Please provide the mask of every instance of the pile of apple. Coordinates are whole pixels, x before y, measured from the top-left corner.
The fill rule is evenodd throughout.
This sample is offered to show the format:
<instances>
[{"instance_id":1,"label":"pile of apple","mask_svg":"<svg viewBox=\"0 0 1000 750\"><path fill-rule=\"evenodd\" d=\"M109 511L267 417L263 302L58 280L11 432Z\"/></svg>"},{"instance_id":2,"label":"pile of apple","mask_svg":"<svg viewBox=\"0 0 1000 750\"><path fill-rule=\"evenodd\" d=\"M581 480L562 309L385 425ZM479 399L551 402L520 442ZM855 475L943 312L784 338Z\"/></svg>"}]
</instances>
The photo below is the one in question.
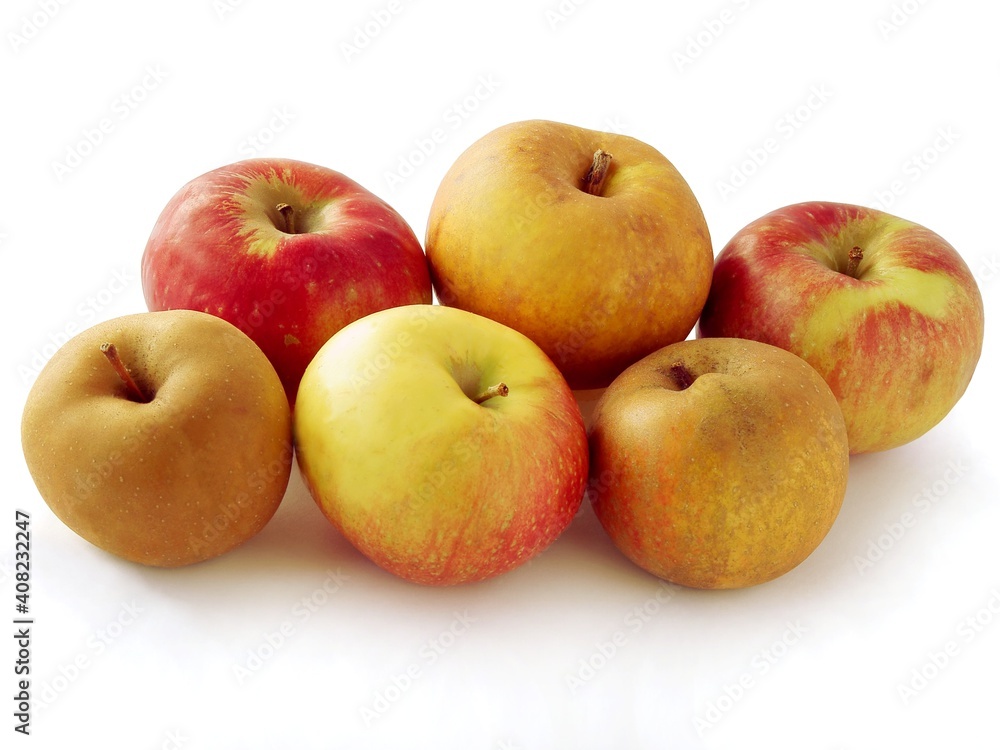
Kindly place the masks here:
<instances>
[{"instance_id":1,"label":"pile of apple","mask_svg":"<svg viewBox=\"0 0 1000 750\"><path fill-rule=\"evenodd\" d=\"M149 310L101 323L71 339L45 366L28 396L21 425L25 460L41 495L57 516L84 539L126 560L169 568L220 556L257 534L274 514L287 489L293 458L323 515L378 566L410 581L438 586L487 579L519 566L554 542L588 498L613 543L638 566L666 580L697 588L736 588L772 580L800 564L824 539L842 507L851 454L885 450L913 440L937 424L963 395L981 353L984 321L982 298L966 263L944 238L912 222L859 206L814 201L781 208L747 225L715 257L704 215L688 184L661 152L635 139L546 121L526 121L499 128L472 145L447 172L431 205L424 248L396 210L339 172L288 159L252 159L211 171L186 184L162 211L142 256L142 285ZM604 388L586 425L578 392Z\"/></svg>"}]
</instances>

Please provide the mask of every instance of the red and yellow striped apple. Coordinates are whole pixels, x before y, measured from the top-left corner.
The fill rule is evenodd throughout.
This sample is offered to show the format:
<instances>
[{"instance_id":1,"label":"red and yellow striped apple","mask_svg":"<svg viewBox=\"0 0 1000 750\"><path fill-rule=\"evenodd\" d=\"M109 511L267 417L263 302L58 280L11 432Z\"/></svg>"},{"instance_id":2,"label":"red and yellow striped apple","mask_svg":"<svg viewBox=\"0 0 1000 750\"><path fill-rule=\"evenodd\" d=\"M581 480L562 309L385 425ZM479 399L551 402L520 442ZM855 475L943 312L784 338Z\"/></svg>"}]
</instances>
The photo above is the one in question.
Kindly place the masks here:
<instances>
[{"instance_id":1,"label":"red and yellow striped apple","mask_svg":"<svg viewBox=\"0 0 1000 750\"><path fill-rule=\"evenodd\" d=\"M323 167L289 159L249 159L208 172L187 183L168 203L156 222L142 257L142 286L150 311L181 308L209 312L234 324L259 345L275 367L292 403L304 368L327 339L346 324L369 313L399 305L431 302L432 292L425 254L410 227L394 209L345 175Z\"/></svg>"},{"instance_id":2,"label":"red and yellow striped apple","mask_svg":"<svg viewBox=\"0 0 1000 750\"><path fill-rule=\"evenodd\" d=\"M547 547L571 521L581 504L587 477L588 448L581 412L564 378L542 351L525 336L495 321L460 310L434 305L403 306L366 316L339 331L321 349L303 375L293 419L297 459L309 489L324 514L354 546L382 568L409 581L431 585L459 584L496 576L517 567Z\"/></svg>"},{"instance_id":3,"label":"red and yellow striped apple","mask_svg":"<svg viewBox=\"0 0 1000 750\"><path fill-rule=\"evenodd\" d=\"M976 281L961 255L942 236L913 222L871 208L828 202L806 202L780 208L748 224L733 237L716 259L711 290L699 323L699 336L754 339L784 348L802 357L821 373L838 399L845 417L852 453L880 451L911 442L940 422L966 391L983 348L984 306Z\"/></svg>"}]
</instances>

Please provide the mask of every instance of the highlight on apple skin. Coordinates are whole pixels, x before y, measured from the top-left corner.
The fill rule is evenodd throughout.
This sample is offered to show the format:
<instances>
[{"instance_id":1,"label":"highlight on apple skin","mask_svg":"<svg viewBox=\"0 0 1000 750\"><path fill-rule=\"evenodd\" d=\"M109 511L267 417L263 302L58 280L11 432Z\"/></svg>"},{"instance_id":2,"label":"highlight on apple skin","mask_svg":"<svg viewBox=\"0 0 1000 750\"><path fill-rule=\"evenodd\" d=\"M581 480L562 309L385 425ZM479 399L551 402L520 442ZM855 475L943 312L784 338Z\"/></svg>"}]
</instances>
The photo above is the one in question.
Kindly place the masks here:
<instances>
[{"instance_id":1,"label":"highlight on apple skin","mask_svg":"<svg viewBox=\"0 0 1000 750\"><path fill-rule=\"evenodd\" d=\"M345 175L321 166L285 158L256 158L214 169L190 181L172 197L158 218L145 247L141 268L142 285L148 310L193 309L216 315L235 325L256 342L275 366L292 404L303 371L324 342L344 325L366 314L397 305L431 302L432 290L426 258L418 239L404 219L388 204Z\"/></svg>"},{"instance_id":2,"label":"highlight on apple skin","mask_svg":"<svg viewBox=\"0 0 1000 750\"><path fill-rule=\"evenodd\" d=\"M464 311L432 304L392 308L361 318L332 336L303 374L294 416L296 458L308 488L325 516L357 549L382 568L406 580L425 585L454 585L495 577L522 565L551 544L573 519L581 503L587 479L588 447L582 415L568 384L550 359L527 337L495 321Z\"/></svg>"},{"instance_id":3,"label":"highlight on apple skin","mask_svg":"<svg viewBox=\"0 0 1000 750\"><path fill-rule=\"evenodd\" d=\"M202 312L179 310L137 313L101 322L68 340L45 365L29 392L22 415L21 435L24 458L41 497L60 520L90 543L120 558L150 566L177 567L208 560L235 549L261 531L275 513L285 493L292 465L291 414L280 380L264 353L244 334L224 320Z\"/></svg>"},{"instance_id":4,"label":"highlight on apple skin","mask_svg":"<svg viewBox=\"0 0 1000 750\"><path fill-rule=\"evenodd\" d=\"M726 245L716 259L711 290L698 325L699 337L739 337L773 344L801 356L823 375L842 407L853 454L891 449L916 439L941 422L966 391L982 351L985 307L973 274L957 250L940 235L916 223L875 209L847 204L812 201L779 208L743 227Z\"/></svg>"}]
</instances>

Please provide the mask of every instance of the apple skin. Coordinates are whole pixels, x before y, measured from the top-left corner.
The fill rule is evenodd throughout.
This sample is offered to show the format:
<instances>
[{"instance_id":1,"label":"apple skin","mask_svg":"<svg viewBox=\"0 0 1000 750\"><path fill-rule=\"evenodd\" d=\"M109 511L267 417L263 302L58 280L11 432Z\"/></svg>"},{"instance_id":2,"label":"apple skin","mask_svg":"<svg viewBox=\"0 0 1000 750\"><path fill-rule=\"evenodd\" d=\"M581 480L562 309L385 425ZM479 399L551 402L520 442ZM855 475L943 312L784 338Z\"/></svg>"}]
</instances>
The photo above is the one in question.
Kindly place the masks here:
<instances>
[{"instance_id":1,"label":"apple skin","mask_svg":"<svg viewBox=\"0 0 1000 750\"><path fill-rule=\"evenodd\" d=\"M513 570L549 546L572 520L580 506L587 481L588 453L586 434L579 408L561 373L536 345L517 331L472 313L436 305L415 305L378 312L346 326L324 345L303 376L294 418L296 454L305 482L322 512L358 550L387 571L414 583L443 586L479 581ZM510 393L477 403L475 397L502 381Z\"/></svg>"},{"instance_id":2,"label":"apple skin","mask_svg":"<svg viewBox=\"0 0 1000 750\"><path fill-rule=\"evenodd\" d=\"M431 302L432 291L426 259L418 239L403 218L385 202L344 175L324 167L290 159L262 158L245 160L213 170L190 181L168 202L153 228L142 259L142 284L148 310L189 309L212 313L237 326L260 346L277 370L292 404L303 370L324 342L344 325L371 312L399 305ZM281 203L291 206L293 224L290 228L277 208Z\"/></svg>"},{"instance_id":3,"label":"apple skin","mask_svg":"<svg viewBox=\"0 0 1000 750\"><path fill-rule=\"evenodd\" d=\"M550 121L532 120L508 124L487 134L462 153L443 178L432 203L425 240L435 290L440 302L497 320L529 336L556 363L574 389L604 388L628 365L660 347L686 338L696 323L708 293L714 258L707 223L694 193L670 161L654 148L630 136L601 132ZM598 148L613 156L598 195L582 188Z\"/></svg>"},{"instance_id":4,"label":"apple skin","mask_svg":"<svg viewBox=\"0 0 1000 750\"><path fill-rule=\"evenodd\" d=\"M823 379L804 360L776 347L752 341L720 338L689 340L665 347L632 365L615 380L598 401L590 429L591 481L588 493L596 515L618 549L641 568L668 581L693 588L728 589L759 585L785 574L806 559L824 539L840 511L847 485L849 452L846 429L837 401Z\"/></svg>"},{"instance_id":5,"label":"apple skin","mask_svg":"<svg viewBox=\"0 0 1000 750\"><path fill-rule=\"evenodd\" d=\"M891 449L918 438L941 421L965 392L981 354L984 331L984 305L974 277L959 253L939 235L915 223L871 208L828 202L806 202L780 208L750 223L736 234L716 259L711 291L700 320L697 335L754 339L786 349L804 358L826 379L844 411L852 452L858 454ZM854 246L864 253L855 273L848 275L848 254Z\"/></svg>"},{"instance_id":6,"label":"apple skin","mask_svg":"<svg viewBox=\"0 0 1000 750\"><path fill-rule=\"evenodd\" d=\"M22 415L21 434L25 461L42 498L60 520L86 540L119 558L156 567L178 567L217 557L250 539L266 525L283 499L292 464L291 417L285 393L271 363L249 338L226 321L205 313L179 310L128 315L99 323L68 340L47 363L30 390ZM99 348L103 342L113 343L134 380L151 399L147 404L128 397L126 386Z\"/></svg>"}]
</instances>

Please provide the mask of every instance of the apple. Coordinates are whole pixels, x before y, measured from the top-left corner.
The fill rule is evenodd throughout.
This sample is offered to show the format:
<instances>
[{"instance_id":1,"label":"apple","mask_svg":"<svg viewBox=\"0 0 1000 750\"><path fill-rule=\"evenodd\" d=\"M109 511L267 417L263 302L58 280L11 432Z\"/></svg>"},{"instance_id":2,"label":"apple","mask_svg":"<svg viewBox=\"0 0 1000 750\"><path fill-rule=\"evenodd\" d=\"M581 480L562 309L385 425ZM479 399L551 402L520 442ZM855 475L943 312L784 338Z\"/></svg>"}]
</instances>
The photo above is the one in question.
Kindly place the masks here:
<instances>
[{"instance_id":1,"label":"apple","mask_svg":"<svg viewBox=\"0 0 1000 750\"><path fill-rule=\"evenodd\" d=\"M426 259L415 233L393 208L349 178L328 168L289 159L257 158L215 169L190 181L173 196L159 216L146 245L141 268L142 285L148 310L189 309L212 313L237 326L260 346L277 371L292 404L303 370L324 342L344 325L371 312L398 305L432 301L432 292Z\"/></svg>"},{"instance_id":2,"label":"apple","mask_svg":"<svg viewBox=\"0 0 1000 750\"><path fill-rule=\"evenodd\" d=\"M85 540L122 559L153 566L178 567L213 558L233 549L258 533L274 514L284 494L292 465L291 418L288 402L276 372L261 350L237 328L215 316L193 310L137 313L101 322L71 338L49 360L30 389L22 415L21 431L24 460L42 498L60 520Z\"/></svg>"},{"instance_id":3,"label":"apple","mask_svg":"<svg viewBox=\"0 0 1000 750\"><path fill-rule=\"evenodd\" d=\"M306 484L324 515L356 548L382 568L408 581L429 585L450 585L482 580L512 570L548 547L571 521L580 506L587 481L588 447L581 414L567 383L550 359L527 337L495 321L465 311L434 305L413 305L381 311L355 321L334 335L320 350L303 375L293 419L297 460Z\"/></svg>"},{"instance_id":4,"label":"apple","mask_svg":"<svg viewBox=\"0 0 1000 750\"><path fill-rule=\"evenodd\" d=\"M725 247L716 259L712 287L698 326L699 336L740 337L773 344L803 357L825 378L843 409L853 454L888 450L918 438L942 420L966 391L981 353L984 333L984 305L974 277L959 253L939 235L915 223L874 209L832 202L806 202L780 208L746 225Z\"/></svg>"},{"instance_id":5,"label":"apple","mask_svg":"<svg viewBox=\"0 0 1000 750\"><path fill-rule=\"evenodd\" d=\"M762 584L783 575L805 560L825 538L839 513L847 486L849 451L846 428L838 403L821 376L802 359L778 347L747 340L718 338L689 340L665 347L629 367L608 387L596 406L590 431L591 459L589 495L595 514L617 548L641 568L671 583L702 589L732 589Z\"/></svg>"},{"instance_id":6,"label":"apple","mask_svg":"<svg viewBox=\"0 0 1000 750\"><path fill-rule=\"evenodd\" d=\"M686 338L697 321L710 287L713 253L706 220L691 189L671 162L653 147L634 138L549 121L533 120L508 124L489 133L463 152L444 176L431 205L425 243L435 291L441 303L471 311L513 327L535 341L557 365L574 389L603 388L629 364L663 346Z\"/></svg>"}]
</instances>

